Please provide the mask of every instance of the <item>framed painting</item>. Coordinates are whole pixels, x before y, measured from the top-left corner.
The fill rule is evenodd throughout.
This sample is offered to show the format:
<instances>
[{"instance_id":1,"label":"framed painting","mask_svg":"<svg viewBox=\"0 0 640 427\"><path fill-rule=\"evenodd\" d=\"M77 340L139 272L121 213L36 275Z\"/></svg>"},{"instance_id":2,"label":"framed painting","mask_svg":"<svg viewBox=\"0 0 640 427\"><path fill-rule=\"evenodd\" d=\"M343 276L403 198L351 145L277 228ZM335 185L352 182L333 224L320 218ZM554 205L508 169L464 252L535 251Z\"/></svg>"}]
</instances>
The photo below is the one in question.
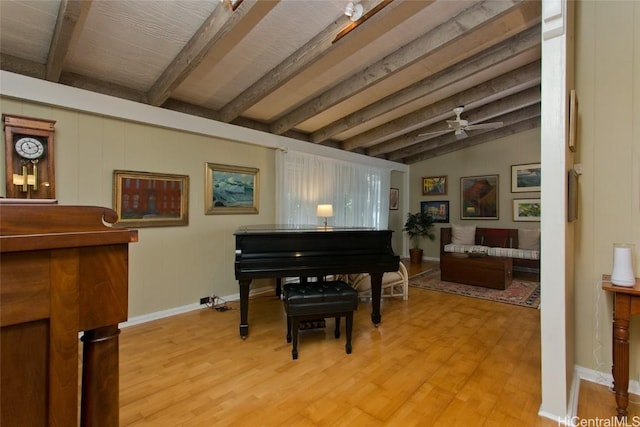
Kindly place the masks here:
<instances>
[{"instance_id":1,"label":"framed painting","mask_svg":"<svg viewBox=\"0 0 640 427\"><path fill-rule=\"evenodd\" d=\"M449 208L449 201L421 201L421 212L428 214L432 218L434 223L450 223Z\"/></svg>"},{"instance_id":2,"label":"framed painting","mask_svg":"<svg viewBox=\"0 0 640 427\"><path fill-rule=\"evenodd\" d=\"M389 209L392 210L398 210L399 208L399 189L397 188L391 188L390 190Z\"/></svg>"},{"instance_id":3,"label":"framed painting","mask_svg":"<svg viewBox=\"0 0 640 427\"><path fill-rule=\"evenodd\" d=\"M189 177L184 175L118 170L113 171L113 205L119 219L116 224L130 227L188 226L188 209Z\"/></svg>"},{"instance_id":4,"label":"framed painting","mask_svg":"<svg viewBox=\"0 0 640 427\"><path fill-rule=\"evenodd\" d=\"M498 219L498 213L499 175L482 175L484 176L462 177L460 186L461 196L461 219Z\"/></svg>"},{"instance_id":5,"label":"framed painting","mask_svg":"<svg viewBox=\"0 0 640 427\"><path fill-rule=\"evenodd\" d=\"M541 210L541 206L540 199L513 199L513 221L540 221Z\"/></svg>"},{"instance_id":6,"label":"framed painting","mask_svg":"<svg viewBox=\"0 0 640 427\"><path fill-rule=\"evenodd\" d=\"M212 163L205 163L205 214L258 214L259 189L259 169L246 167L225 165Z\"/></svg>"},{"instance_id":7,"label":"framed painting","mask_svg":"<svg viewBox=\"0 0 640 427\"><path fill-rule=\"evenodd\" d=\"M533 164L529 164L515 165L511 166L511 192L537 192L541 191L541 163L535 163Z\"/></svg>"},{"instance_id":8,"label":"framed painting","mask_svg":"<svg viewBox=\"0 0 640 427\"><path fill-rule=\"evenodd\" d=\"M447 195L447 176L445 175L443 176L438 176L422 177L422 195Z\"/></svg>"}]
</instances>

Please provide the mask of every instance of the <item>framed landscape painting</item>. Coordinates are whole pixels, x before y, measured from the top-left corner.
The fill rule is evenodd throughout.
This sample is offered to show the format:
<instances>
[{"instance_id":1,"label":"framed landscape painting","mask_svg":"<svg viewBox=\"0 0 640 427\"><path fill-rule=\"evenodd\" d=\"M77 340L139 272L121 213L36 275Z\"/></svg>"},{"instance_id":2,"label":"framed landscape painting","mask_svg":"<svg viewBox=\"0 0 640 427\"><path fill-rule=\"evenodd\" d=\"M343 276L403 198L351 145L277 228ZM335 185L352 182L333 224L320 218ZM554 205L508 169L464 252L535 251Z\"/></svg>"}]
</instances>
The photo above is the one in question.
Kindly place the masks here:
<instances>
[{"instance_id":1,"label":"framed landscape painting","mask_svg":"<svg viewBox=\"0 0 640 427\"><path fill-rule=\"evenodd\" d=\"M541 189L541 163L536 163L534 164L527 164L511 166L512 175L511 180L511 192L539 192Z\"/></svg>"},{"instance_id":2,"label":"framed landscape painting","mask_svg":"<svg viewBox=\"0 0 640 427\"><path fill-rule=\"evenodd\" d=\"M485 175L483 176L461 177L461 219L498 219L498 187L499 175Z\"/></svg>"},{"instance_id":3,"label":"framed landscape painting","mask_svg":"<svg viewBox=\"0 0 640 427\"><path fill-rule=\"evenodd\" d=\"M212 163L205 163L206 178L205 185L205 214L258 214L259 189L259 170L255 168L225 165Z\"/></svg>"},{"instance_id":4,"label":"framed landscape painting","mask_svg":"<svg viewBox=\"0 0 640 427\"><path fill-rule=\"evenodd\" d=\"M541 210L541 206L540 199L513 199L513 221L540 221Z\"/></svg>"}]
</instances>

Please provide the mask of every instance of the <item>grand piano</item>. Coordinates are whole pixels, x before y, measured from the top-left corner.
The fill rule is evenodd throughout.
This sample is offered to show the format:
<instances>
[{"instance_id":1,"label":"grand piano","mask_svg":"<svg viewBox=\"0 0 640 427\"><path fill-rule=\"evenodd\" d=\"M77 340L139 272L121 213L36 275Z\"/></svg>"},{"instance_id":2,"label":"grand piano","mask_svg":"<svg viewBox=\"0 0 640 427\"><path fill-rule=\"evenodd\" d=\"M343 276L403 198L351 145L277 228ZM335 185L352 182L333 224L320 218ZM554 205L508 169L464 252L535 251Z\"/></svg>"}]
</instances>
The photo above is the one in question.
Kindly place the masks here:
<instances>
[{"instance_id":1,"label":"grand piano","mask_svg":"<svg viewBox=\"0 0 640 427\"><path fill-rule=\"evenodd\" d=\"M391 245L392 231L367 228L348 228L295 225L252 225L240 227L236 232L235 276L240 288L240 335L244 340L248 335L249 286L252 280L261 278L306 277L317 277L336 274L369 273L371 277L372 295L372 322L376 325L381 322L380 305L382 276L384 272L398 271L399 267L399 257L394 254Z\"/></svg>"}]
</instances>

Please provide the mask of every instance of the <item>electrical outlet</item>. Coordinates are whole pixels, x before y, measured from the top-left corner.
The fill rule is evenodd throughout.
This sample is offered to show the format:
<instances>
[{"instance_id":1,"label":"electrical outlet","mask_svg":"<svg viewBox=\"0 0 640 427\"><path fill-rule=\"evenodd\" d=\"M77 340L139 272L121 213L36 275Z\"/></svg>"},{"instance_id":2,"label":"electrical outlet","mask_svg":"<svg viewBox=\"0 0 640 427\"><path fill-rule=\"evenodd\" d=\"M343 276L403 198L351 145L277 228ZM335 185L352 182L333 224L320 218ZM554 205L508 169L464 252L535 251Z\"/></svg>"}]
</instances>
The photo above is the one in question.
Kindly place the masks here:
<instances>
[{"instance_id":1,"label":"electrical outlet","mask_svg":"<svg viewBox=\"0 0 640 427\"><path fill-rule=\"evenodd\" d=\"M211 297L207 296L200 299L200 304L209 304L211 301Z\"/></svg>"}]
</instances>

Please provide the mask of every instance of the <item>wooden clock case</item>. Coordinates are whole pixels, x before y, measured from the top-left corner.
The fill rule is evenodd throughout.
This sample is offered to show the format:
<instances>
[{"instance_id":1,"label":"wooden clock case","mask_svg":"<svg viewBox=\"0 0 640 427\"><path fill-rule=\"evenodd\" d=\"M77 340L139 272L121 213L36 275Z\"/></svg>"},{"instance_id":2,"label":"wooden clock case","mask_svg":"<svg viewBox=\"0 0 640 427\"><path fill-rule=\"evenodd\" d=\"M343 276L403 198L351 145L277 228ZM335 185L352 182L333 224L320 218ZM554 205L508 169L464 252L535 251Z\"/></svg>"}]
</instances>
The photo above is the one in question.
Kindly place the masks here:
<instances>
[{"instance_id":1,"label":"wooden clock case","mask_svg":"<svg viewBox=\"0 0 640 427\"><path fill-rule=\"evenodd\" d=\"M3 119L5 135L6 198L35 199L55 199L54 145L54 129L55 121L10 115L3 115ZM20 157L15 149L15 144L18 139L26 136L35 138L42 142L45 148L44 154L37 161L37 188L29 184L24 192L23 185L15 185L14 180L14 175L21 176L23 172L23 166L26 165L30 175L33 170L33 163Z\"/></svg>"}]
</instances>

